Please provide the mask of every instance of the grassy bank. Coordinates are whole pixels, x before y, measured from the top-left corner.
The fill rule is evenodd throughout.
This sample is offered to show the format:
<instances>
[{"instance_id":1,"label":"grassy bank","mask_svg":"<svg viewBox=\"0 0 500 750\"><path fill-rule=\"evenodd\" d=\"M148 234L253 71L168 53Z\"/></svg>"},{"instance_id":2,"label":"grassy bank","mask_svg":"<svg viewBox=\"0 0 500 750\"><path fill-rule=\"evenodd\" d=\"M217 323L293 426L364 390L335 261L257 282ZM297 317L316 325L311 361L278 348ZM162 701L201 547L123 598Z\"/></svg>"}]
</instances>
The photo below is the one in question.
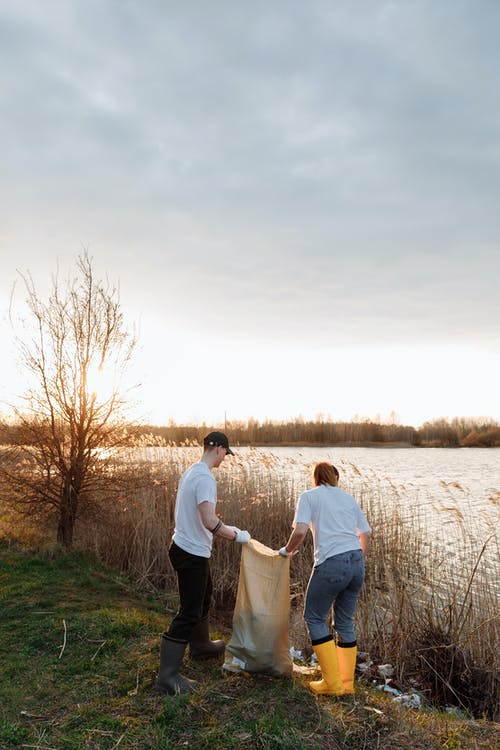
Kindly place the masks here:
<instances>
[{"instance_id":1,"label":"grassy bank","mask_svg":"<svg viewBox=\"0 0 500 750\"><path fill-rule=\"evenodd\" d=\"M478 530L474 518L464 519L452 513L434 520L447 537L443 540L429 534L428 521L420 513L419 497L412 488L402 489L377 480L376 476L363 477L356 466L342 465L342 485L357 496L373 527L373 541L367 564L367 579L357 611L356 624L359 646L377 663L392 663L399 684L416 687L433 706L455 706L461 711L497 719L499 715L498 643L499 639L498 589L494 587L498 571L498 537L494 529ZM106 468L111 480L77 525L76 542L81 550L90 553L134 580L142 589L155 593L176 588L167 556L167 544L173 528L173 512L178 479L186 464L198 458L200 449L149 449L122 454ZM249 452L218 469L219 510L226 521L250 530L254 538L275 549L282 545L289 533L296 497L311 481L303 465L288 458L284 464L273 455ZM220 608L227 610L234 604L239 572L239 548L220 540L215 543L212 561L215 600ZM313 559L310 538L291 563L292 618L290 632L292 645L300 649L310 644L302 618L303 598ZM17 516L2 516L0 507L0 530L13 536L31 534L31 540L50 539L51 528L21 522Z\"/></svg>"},{"instance_id":2,"label":"grassy bank","mask_svg":"<svg viewBox=\"0 0 500 750\"><path fill-rule=\"evenodd\" d=\"M360 680L355 699L314 698L307 690L304 677L276 680L223 673L218 666L186 662L185 673L199 680L200 689L188 697L164 697L152 689L157 662L159 636L171 617L175 601L147 594L86 555L56 552L30 552L5 544L0 547L0 651L0 748L29 747L62 750L83 750L203 748L253 748L289 750L300 748L393 748L474 750L494 750L500 740L499 726L491 722L459 719L437 710L416 711L401 706ZM228 641L229 633L221 624L218 632Z\"/></svg>"}]
</instances>

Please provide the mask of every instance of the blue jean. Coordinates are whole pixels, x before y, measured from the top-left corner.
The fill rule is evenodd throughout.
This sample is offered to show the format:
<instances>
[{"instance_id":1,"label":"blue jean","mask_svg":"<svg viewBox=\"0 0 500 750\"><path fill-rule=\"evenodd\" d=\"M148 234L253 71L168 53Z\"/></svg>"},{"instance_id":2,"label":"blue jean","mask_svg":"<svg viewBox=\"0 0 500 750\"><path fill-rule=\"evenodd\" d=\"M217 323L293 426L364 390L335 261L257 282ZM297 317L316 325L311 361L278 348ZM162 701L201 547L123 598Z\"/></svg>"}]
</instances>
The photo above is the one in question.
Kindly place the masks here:
<instances>
[{"instance_id":1,"label":"blue jean","mask_svg":"<svg viewBox=\"0 0 500 750\"><path fill-rule=\"evenodd\" d=\"M365 574L364 556L362 550L352 550L331 557L314 568L307 589L304 616L313 645L331 638L330 632L327 626L327 618L332 607L334 611L334 627L338 635L339 643L355 645L356 639L353 621L355 609L364 580Z\"/></svg>"}]
</instances>

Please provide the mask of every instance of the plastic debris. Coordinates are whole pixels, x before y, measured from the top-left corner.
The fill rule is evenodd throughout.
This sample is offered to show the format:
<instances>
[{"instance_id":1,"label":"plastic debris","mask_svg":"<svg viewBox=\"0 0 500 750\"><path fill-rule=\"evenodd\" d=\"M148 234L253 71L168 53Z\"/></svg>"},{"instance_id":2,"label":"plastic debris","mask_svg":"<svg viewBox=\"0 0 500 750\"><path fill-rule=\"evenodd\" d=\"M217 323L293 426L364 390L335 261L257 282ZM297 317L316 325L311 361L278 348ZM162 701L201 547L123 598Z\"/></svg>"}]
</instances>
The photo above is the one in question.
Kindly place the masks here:
<instances>
[{"instance_id":1,"label":"plastic debris","mask_svg":"<svg viewBox=\"0 0 500 750\"><path fill-rule=\"evenodd\" d=\"M366 705L362 707L366 710L369 711L370 711L382 716L384 715L382 710L381 712L381 710L371 706Z\"/></svg>"},{"instance_id":2,"label":"plastic debris","mask_svg":"<svg viewBox=\"0 0 500 750\"><path fill-rule=\"evenodd\" d=\"M446 713L457 718L461 719L465 719L469 718L465 712L461 711L458 707L452 706L446 706L445 709Z\"/></svg>"},{"instance_id":3,"label":"plastic debris","mask_svg":"<svg viewBox=\"0 0 500 750\"><path fill-rule=\"evenodd\" d=\"M293 665L293 672L297 674L306 675L312 675L317 673L317 666L314 665L298 664L294 662Z\"/></svg>"},{"instance_id":4,"label":"plastic debris","mask_svg":"<svg viewBox=\"0 0 500 750\"><path fill-rule=\"evenodd\" d=\"M411 692L401 694L401 695L394 698L394 702L398 702L408 708L421 709L423 700L423 697L418 693L409 691Z\"/></svg>"},{"instance_id":5,"label":"plastic debris","mask_svg":"<svg viewBox=\"0 0 500 750\"><path fill-rule=\"evenodd\" d=\"M385 678L392 677L394 674L394 667L390 664L383 664L377 666L377 669L380 675Z\"/></svg>"},{"instance_id":6,"label":"plastic debris","mask_svg":"<svg viewBox=\"0 0 500 750\"><path fill-rule=\"evenodd\" d=\"M401 691L394 687L387 683L383 685L377 685L376 687L378 690L392 694L396 696L400 696L402 695Z\"/></svg>"},{"instance_id":7,"label":"plastic debris","mask_svg":"<svg viewBox=\"0 0 500 750\"><path fill-rule=\"evenodd\" d=\"M368 671L371 667L373 665L373 661L369 658L365 661L361 663L357 665L359 669L363 672Z\"/></svg>"},{"instance_id":8,"label":"plastic debris","mask_svg":"<svg viewBox=\"0 0 500 750\"><path fill-rule=\"evenodd\" d=\"M222 666L224 670L236 673L243 671L245 671L246 665L243 661L239 659L235 656L228 656Z\"/></svg>"},{"instance_id":9,"label":"plastic debris","mask_svg":"<svg viewBox=\"0 0 500 750\"><path fill-rule=\"evenodd\" d=\"M379 690L388 693L394 696L393 701L408 708L421 709L424 701L424 696L411 688L407 693L397 688L392 684L390 679L386 679L385 684L375 686Z\"/></svg>"},{"instance_id":10,"label":"plastic debris","mask_svg":"<svg viewBox=\"0 0 500 750\"><path fill-rule=\"evenodd\" d=\"M406 691L394 676L395 670L394 666L388 663L375 666L368 653L364 652L358 652L358 658L362 660L357 664L357 668L362 672L366 679L372 680L377 690L389 694L395 702L407 708L420 710L425 702L424 696L413 687ZM294 661L293 671L298 674L307 675L315 672L318 661L314 652L309 658L303 651L296 649L292 646L289 653ZM460 712L452 707L447 707L447 711L456 715L461 716ZM383 684L377 684L377 675L385 680ZM229 666L229 671L239 671L242 667L237 665L236 669ZM376 712L382 714L378 709L369 708ZM417 684L414 680L410 680L413 685ZM228 668L225 663L223 668ZM233 658L237 663L239 660Z\"/></svg>"},{"instance_id":11,"label":"plastic debris","mask_svg":"<svg viewBox=\"0 0 500 750\"><path fill-rule=\"evenodd\" d=\"M313 652L309 657L303 650L299 650L291 646L290 649L290 655L293 661L293 671L302 674L311 674L317 671L317 666L318 662L316 656Z\"/></svg>"}]
</instances>

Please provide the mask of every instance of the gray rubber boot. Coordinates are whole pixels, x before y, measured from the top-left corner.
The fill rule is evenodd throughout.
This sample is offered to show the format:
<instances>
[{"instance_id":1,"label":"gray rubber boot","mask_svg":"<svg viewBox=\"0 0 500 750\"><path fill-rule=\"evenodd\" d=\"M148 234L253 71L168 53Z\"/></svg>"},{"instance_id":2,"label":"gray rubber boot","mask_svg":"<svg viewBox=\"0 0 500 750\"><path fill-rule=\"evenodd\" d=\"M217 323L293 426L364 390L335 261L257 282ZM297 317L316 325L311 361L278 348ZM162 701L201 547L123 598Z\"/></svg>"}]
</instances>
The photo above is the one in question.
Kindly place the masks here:
<instances>
[{"instance_id":1,"label":"gray rubber boot","mask_svg":"<svg viewBox=\"0 0 500 750\"><path fill-rule=\"evenodd\" d=\"M162 692L172 695L189 692L194 689L198 684L194 681L186 678L179 674L179 668L183 658L187 644L171 640L163 636L161 640L160 659L160 666L156 684L156 688Z\"/></svg>"},{"instance_id":2,"label":"gray rubber boot","mask_svg":"<svg viewBox=\"0 0 500 750\"><path fill-rule=\"evenodd\" d=\"M206 659L217 658L223 655L225 650L225 644L223 640L211 641L209 635L209 626L208 617L205 617L197 623L191 634L190 641L190 657L194 659Z\"/></svg>"}]
</instances>

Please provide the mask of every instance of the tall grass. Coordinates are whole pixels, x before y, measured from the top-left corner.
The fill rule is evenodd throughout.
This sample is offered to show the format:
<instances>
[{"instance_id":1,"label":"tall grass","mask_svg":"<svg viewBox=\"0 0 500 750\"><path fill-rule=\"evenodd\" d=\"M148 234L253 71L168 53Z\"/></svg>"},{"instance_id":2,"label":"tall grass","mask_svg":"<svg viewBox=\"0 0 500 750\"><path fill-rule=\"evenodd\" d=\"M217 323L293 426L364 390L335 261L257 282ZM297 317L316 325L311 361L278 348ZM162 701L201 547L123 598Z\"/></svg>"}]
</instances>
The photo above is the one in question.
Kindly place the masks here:
<instances>
[{"instance_id":1,"label":"tall grass","mask_svg":"<svg viewBox=\"0 0 500 750\"><path fill-rule=\"evenodd\" d=\"M359 650L367 651L375 663L392 662L403 685L413 681L431 700L499 718L498 639L498 535L480 536L472 520L466 521L458 514L436 515L431 520L423 513L416 488L396 488L372 475L364 477L355 466L340 464L342 486L356 495L373 528L372 543L367 562L367 579L356 613ZM175 579L168 560L168 545L173 529L175 497L179 477L186 467L200 457L199 447L140 449L120 454L107 468L113 479L113 498L103 497L99 512L80 520L75 531L78 547L94 551L102 560L119 568L147 587L165 588L169 592L175 591ZM300 492L310 486L310 473L301 461L284 461L269 453L251 449L217 469L218 511L227 523L248 529L254 538L276 550L289 536L295 503ZM220 539L215 541L211 564L216 606L229 610L234 604L239 575L240 547ZM291 593L292 599L291 642L300 649L309 643L302 617L303 598L313 561L310 534L300 553L291 560Z\"/></svg>"}]
</instances>

